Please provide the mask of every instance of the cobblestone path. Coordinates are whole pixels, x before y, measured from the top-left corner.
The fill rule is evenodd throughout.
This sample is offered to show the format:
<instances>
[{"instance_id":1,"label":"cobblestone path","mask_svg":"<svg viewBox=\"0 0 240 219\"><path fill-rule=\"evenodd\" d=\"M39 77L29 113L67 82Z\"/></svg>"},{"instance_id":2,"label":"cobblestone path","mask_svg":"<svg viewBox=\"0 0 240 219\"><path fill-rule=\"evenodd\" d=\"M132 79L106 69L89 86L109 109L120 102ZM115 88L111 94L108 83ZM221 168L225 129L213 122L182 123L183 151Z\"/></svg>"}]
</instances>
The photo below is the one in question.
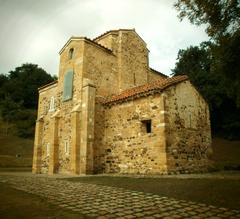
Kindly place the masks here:
<instances>
[{"instance_id":1,"label":"cobblestone path","mask_svg":"<svg viewBox=\"0 0 240 219\"><path fill-rule=\"evenodd\" d=\"M204 204L165 197L148 193L138 192L125 189L106 186L83 183L66 181L47 177L2 175L0 177L0 183L5 183L12 187L44 198L51 203L94 218L144 218L148 219L153 218L197 218L209 218L213 219L222 218L240 218L240 210L230 210L225 208L221 208Z\"/></svg>"}]
</instances>

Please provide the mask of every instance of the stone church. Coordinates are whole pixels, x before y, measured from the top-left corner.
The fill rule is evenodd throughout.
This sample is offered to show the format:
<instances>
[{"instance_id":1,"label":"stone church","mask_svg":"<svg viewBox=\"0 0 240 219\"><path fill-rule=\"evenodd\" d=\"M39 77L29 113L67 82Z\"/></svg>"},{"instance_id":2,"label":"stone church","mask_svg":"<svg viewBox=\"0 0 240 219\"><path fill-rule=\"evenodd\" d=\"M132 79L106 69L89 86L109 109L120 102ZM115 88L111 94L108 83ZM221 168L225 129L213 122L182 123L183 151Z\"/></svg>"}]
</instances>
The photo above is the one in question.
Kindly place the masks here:
<instances>
[{"instance_id":1,"label":"stone church","mask_svg":"<svg viewBox=\"0 0 240 219\"><path fill-rule=\"evenodd\" d=\"M36 123L33 164L33 173L50 173L93 174L97 173L144 174L159 174L200 172L209 169L209 155L211 151L211 137L208 104L190 82L186 76L169 77L149 67L148 55L149 51L145 42L133 29L110 30L92 40L85 37L71 37L60 51L60 63L58 80L39 88L38 117Z\"/></svg>"}]
</instances>

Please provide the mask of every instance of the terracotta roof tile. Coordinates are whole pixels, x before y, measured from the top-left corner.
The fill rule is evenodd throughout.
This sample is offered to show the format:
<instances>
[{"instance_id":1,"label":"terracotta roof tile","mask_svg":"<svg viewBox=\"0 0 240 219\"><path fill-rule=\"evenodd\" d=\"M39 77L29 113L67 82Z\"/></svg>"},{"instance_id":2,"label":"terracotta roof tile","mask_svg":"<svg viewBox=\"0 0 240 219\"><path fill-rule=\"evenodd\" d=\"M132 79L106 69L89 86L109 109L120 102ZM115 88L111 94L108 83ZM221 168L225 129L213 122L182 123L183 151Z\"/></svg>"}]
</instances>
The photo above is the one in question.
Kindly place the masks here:
<instances>
[{"instance_id":1,"label":"terracotta roof tile","mask_svg":"<svg viewBox=\"0 0 240 219\"><path fill-rule=\"evenodd\" d=\"M186 80L188 80L188 77L185 75L180 75L182 76L177 76L169 78L156 80L157 81L140 86L136 87L123 91L119 94L108 97L103 98L100 102L105 105L110 105L113 103L118 102L122 102L122 101L136 98L140 96L148 95L155 92L161 91L171 86Z\"/></svg>"}]
</instances>

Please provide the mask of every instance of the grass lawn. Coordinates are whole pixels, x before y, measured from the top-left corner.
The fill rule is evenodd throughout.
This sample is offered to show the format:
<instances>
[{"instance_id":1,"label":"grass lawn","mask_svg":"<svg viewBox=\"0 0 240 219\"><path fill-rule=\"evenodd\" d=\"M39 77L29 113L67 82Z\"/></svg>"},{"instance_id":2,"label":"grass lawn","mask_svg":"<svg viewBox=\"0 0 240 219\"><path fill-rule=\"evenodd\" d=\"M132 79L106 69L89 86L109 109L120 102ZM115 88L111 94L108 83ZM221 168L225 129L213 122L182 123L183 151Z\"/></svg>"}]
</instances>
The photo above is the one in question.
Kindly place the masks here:
<instances>
[{"instance_id":1,"label":"grass lawn","mask_svg":"<svg viewBox=\"0 0 240 219\"><path fill-rule=\"evenodd\" d=\"M0 136L0 167L31 167L32 163L33 149L33 141L32 139L28 139L20 138L16 136Z\"/></svg>"},{"instance_id":2,"label":"grass lawn","mask_svg":"<svg viewBox=\"0 0 240 219\"><path fill-rule=\"evenodd\" d=\"M1 183L0 184L0 192L1 196L0 205L0 218L3 219L41 219L45 218L50 219L78 219L87 218L75 213L48 203L43 199L39 197L11 188Z\"/></svg>"}]
</instances>

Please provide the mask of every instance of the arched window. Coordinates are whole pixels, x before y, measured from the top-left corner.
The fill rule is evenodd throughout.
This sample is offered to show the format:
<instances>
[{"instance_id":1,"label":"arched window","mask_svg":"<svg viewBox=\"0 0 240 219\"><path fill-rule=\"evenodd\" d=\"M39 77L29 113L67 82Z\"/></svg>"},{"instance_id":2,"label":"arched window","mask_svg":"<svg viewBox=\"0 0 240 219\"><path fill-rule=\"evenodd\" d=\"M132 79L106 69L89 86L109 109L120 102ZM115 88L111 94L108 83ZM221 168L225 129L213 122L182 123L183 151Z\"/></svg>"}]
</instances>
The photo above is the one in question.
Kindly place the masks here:
<instances>
[{"instance_id":1,"label":"arched window","mask_svg":"<svg viewBox=\"0 0 240 219\"><path fill-rule=\"evenodd\" d=\"M55 111L55 99L53 95L50 100L49 112L51 112Z\"/></svg>"},{"instance_id":2,"label":"arched window","mask_svg":"<svg viewBox=\"0 0 240 219\"><path fill-rule=\"evenodd\" d=\"M72 59L73 58L74 48L71 48L69 51L69 57L68 55L69 59Z\"/></svg>"}]
</instances>

